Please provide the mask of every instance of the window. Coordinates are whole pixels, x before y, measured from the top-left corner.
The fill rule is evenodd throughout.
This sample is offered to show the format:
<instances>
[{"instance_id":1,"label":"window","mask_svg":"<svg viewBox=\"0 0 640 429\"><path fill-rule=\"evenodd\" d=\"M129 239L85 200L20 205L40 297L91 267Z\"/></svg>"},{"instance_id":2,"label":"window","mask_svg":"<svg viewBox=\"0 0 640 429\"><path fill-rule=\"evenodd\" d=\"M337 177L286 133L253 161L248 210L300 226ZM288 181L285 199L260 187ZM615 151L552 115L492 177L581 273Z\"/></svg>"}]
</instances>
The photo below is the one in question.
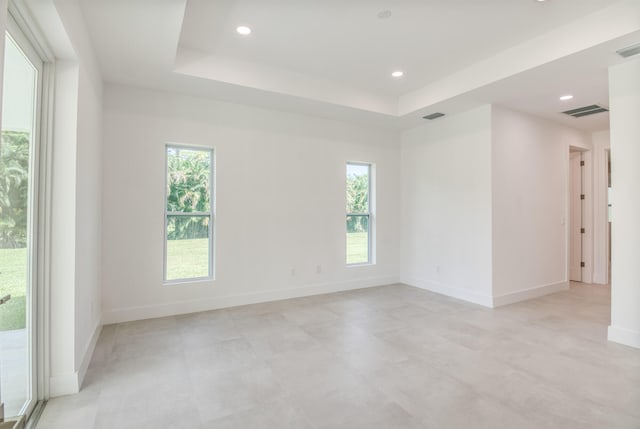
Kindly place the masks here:
<instances>
[{"instance_id":1,"label":"window","mask_svg":"<svg viewBox=\"0 0 640 429\"><path fill-rule=\"evenodd\" d=\"M372 263L372 201L371 197L372 181L371 175L372 167L370 164L353 163L347 163L346 171L346 265L365 264Z\"/></svg>"},{"instance_id":2,"label":"window","mask_svg":"<svg viewBox=\"0 0 640 429\"><path fill-rule=\"evenodd\" d=\"M164 278L166 282L213 278L213 228L214 224L213 165L213 151L209 149L192 148L171 145L166 147L166 172L165 239L165 268Z\"/></svg>"}]
</instances>

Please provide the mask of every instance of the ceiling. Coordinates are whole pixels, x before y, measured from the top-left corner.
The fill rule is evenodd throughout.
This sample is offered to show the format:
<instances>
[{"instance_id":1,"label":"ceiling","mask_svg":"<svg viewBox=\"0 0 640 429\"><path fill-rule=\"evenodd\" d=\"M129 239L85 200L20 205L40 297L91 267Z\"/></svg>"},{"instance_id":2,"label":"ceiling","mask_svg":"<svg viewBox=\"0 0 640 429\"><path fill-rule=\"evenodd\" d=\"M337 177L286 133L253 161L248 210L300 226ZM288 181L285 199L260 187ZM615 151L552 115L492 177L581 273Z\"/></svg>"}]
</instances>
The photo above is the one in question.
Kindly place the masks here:
<instances>
[{"instance_id":1,"label":"ceiling","mask_svg":"<svg viewBox=\"0 0 640 429\"><path fill-rule=\"evenodd\" d=\"M450 115L481 104L495 103L590 131L608 129L608 113L577 119L564 116L561 111L590 104L608 104L607 67L625 60L615 54L617 49L640 42L640 3L636 0L403 0L84 0L80 3L105 81L143 86L284 110L400 128L424 124L423 115L439 110ZM242 24L253 29L249 36L240 36L235 29ZM559 102L559 95L574 94L574 100ZM403 78L390 77L393 70L403 70Z\"/></svg>"}]
</instances>

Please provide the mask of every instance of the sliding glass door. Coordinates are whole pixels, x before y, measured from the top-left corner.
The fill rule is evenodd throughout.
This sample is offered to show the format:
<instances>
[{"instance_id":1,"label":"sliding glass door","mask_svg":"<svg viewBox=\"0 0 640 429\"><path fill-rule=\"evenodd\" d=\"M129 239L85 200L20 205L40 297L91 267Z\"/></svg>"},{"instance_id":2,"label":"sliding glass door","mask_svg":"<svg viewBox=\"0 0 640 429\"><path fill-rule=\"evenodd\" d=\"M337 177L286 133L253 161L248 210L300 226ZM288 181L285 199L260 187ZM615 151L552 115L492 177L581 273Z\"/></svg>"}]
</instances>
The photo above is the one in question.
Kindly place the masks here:
<instances>
[{"instance_id":1,"label":"sliding glass door","mask_svg":"<svg viewBox=\"0 0 640 429\"><path fill-rule=\"evenodd\" d=\"M0 402L4 402L4 416L9 417L29 413L36 402L36 319L36 252L37 177L38 168L40 99L43 63L15 23L10 19L5 40L3 77L0 154Z\"/></svg>"}]
</instances>

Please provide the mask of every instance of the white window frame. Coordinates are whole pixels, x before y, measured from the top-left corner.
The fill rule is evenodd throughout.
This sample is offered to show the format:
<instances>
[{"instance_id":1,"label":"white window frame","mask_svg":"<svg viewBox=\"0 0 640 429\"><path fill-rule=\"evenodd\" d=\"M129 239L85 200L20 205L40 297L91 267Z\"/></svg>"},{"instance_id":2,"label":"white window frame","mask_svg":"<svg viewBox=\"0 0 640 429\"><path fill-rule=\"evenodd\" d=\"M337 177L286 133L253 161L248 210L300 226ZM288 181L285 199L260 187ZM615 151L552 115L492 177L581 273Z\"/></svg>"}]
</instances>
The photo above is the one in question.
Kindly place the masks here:
<instances>
[{"instance_id":1,"label":"white window frame","mask_svg":"<svg viewBox=\"0 0 640 429\"><path fill-rule=\"evenodd\" d=\"M360 166L366 166L368 169L368 212L363 213L347 212L345 218L345 232L346 230L346 219L350 216L368 216L368 232L367 253L368 258L366 262L350 263L347 262L347 256L345 253L345 262L347 267L354 267L371 265L375 264L375 257L374 253L375 247L374 243L375 237L375 198L374 194L375 186L375 164L367 162L347 161L345 166L347 169L349 165ZM345 192L346 190L346 173L345 175ZM348 249L345 241L345 251Z\"/></svg>"},{"instance_id":2,"label":"white window frame","mask_svg":"<svg viewBox=\"0 0 640 429\"><path fill-rule=\"evenodd\" d=\"M164 146L165 169L164 180L164 229L163 233L164 239L163 281L165 285L189 283L204 281L212 281L215 277L215 259L214 255L215 221L215 150L210 147L169 143ZM187 150L205 152L210 152L210 157L209 212L188 212L188 213L168 211L167 209L168 191L168 149ZM169 216L185 216L190 217L205 216L209 216L209 223L208 236L209 246L208 275L205 277L196 277L168 280L167 248L168 240L167 229Z\"/></svg>"},{"instance_id":3,"label":"white window frame","mask_svg":"<svg viewBox=\"0 0 640 429\"><path fill-rule=\"evenodd\" d=\"M49 396L50 354L49 350L50 338L49 324L50 286L50 267L51 253L48 245L51 235L50 223L52 194L51 185L51 156L53 133L53 100L55 57L29 11L21 2L8 1L6 26L3 30L10 36L38 71L35 133L33 142L30 167L32 183L29 197L32 208L31 213L34 217L29 222L28 229L32 239L32 245L28 270L31 288L30 310L32 330L29 337L31 351L28 357L31 366L30 385L30 400L21 411L28 421L32 416L35 420L44 408L44 402Z\"/></svg>"}]
</instances>

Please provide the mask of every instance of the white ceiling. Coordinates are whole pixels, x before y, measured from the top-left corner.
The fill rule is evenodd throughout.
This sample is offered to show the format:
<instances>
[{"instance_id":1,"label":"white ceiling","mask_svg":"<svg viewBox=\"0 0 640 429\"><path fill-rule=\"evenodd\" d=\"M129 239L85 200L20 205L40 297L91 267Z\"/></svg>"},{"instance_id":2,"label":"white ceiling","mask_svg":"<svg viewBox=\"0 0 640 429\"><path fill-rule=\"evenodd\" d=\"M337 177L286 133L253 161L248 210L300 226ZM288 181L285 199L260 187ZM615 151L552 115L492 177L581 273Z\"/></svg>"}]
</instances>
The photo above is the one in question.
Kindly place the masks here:
<instances>
[{"instance_id":1,"label":"white ceiling","mask_svg":"<svg viewBox=\"0 0 640 429\"><path fill-rule=\"evenodd\" d=\"M622 61L614 50L640 41L640 1L630 0L436 0L82 0L82 10L106 81L157 88L288 110L404 128L422 123L421 115L439 110L449 114L484 103L496 103L591 131L608 128L608 113L580 119L565 118L557 112L591 103L607 104L607 67ZM237 25L248 25L254 32L245 38L234 31ZM576 95L574 100L560 104L558 97L566 92ZM394 79L389 74L398 68L406 72L402 79ZM390 18L379 19L378 12L391 10Z\"/></svg>"}]
</instances>

